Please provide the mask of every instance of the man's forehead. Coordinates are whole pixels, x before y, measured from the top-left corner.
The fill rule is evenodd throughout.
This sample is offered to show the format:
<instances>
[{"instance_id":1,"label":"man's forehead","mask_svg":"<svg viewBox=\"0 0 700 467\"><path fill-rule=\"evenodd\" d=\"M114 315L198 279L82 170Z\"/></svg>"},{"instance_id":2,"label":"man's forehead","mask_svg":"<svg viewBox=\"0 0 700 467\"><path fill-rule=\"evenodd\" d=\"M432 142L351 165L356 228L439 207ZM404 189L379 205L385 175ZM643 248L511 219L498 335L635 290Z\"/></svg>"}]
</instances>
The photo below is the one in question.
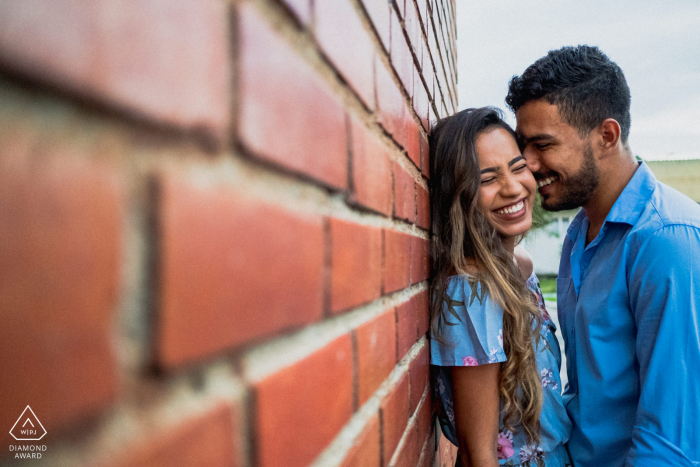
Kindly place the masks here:
<instances>
[{"instance_id":1,"label":"man's forehead","mask_svg":"<svg viewBox=\"0 0 700 467\"><path fill-rule=\"evenodd\" d=\"M525 104L516 112L516 132L519 138L524 139L541 139L546 137L550 137L563 130L566 125L561 119L559 114L558 107L543 100L539 99Z\"/></svg>"}]
</instances>

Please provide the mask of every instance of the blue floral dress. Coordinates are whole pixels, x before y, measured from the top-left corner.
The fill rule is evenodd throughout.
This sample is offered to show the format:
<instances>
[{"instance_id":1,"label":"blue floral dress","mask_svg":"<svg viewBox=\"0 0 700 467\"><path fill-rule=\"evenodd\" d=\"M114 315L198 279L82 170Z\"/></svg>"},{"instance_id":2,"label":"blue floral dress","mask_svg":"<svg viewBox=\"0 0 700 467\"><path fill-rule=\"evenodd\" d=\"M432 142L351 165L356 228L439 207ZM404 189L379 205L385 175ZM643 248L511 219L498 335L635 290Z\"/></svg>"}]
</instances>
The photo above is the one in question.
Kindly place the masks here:
<instances>
[{"instance_id":1,"label":"blue floral dress","mask_svg":"<svg viewBox=\"0 0 700 467\"><path fill-rule=\"evenodd\" d=\"M506 356L503 347L503 312L481 288L482 284L470 281L469 277L452 276L448 285L444 303L447 319L451 324L443 323L442 335L445 345L431 339L431 363L434 367L434 388L438 403L438 415L444 435L454 444L458 445L457 433L454 420L453 397L449 366L473 366L506 361ZM543 391L543 408L540 416L541 428L541 440L539 445L528 445L524 431L515 426L515 432L506 429L502 422L502 414L499 422L498 453L500 466L563 467L571 464L564 445L568 441L571 430L571 424L562 401L559 369L561 362L560 348L554 333L556 329L546 310L538 280L534 272L527 281L527 288L534 293L543 316L543 323L535 343L536 360Z\"/></svg>"}]
</instances>

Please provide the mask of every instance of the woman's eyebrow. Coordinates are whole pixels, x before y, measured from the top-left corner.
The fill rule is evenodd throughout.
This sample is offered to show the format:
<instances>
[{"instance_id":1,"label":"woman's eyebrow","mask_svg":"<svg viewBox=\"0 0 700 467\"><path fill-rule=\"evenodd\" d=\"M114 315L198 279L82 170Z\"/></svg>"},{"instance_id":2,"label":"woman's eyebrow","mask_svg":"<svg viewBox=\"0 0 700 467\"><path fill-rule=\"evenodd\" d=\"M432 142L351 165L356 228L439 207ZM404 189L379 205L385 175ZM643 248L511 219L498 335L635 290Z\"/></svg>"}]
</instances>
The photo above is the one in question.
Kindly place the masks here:
<instances>
[{"instance_id":1,"label":"woman's eyebrow","mask_svg":"<svg viewBox=\"0 0 700 467\"><path fill-rule=\"evenodd\" d=\"M518 162L525 159L522 155L520 155L515 157L515 158L508 162L508 166L510 167ZM497 173L499 171L498 168L494 167L489 167L480 171L480 175L489 172L493 172Z\"/></svg>"}]
</instances>

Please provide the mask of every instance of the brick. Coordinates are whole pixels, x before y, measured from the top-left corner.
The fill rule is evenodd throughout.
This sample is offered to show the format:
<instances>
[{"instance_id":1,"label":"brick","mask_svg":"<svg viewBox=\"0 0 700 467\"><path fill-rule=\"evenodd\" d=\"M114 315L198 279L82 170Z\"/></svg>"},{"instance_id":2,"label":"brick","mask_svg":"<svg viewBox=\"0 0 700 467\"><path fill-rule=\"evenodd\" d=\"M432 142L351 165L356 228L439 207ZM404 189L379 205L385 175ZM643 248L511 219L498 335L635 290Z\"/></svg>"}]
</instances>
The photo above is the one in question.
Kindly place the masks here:
<instances>
[{"instance_id":1,"label":"brick","mask_svg":"<svg viewBox=\"0 0 700 467\"><path fill-rule=\"evenodd\" d=\"M418 409L417 424L419 440L419 443L424 443L428 437L432 435L431 430L432 430L433 412L432 400L430 391L429 391L426 398Z\"/></svg>"},{"instance_id":2,"label":"brick","mask_svg":"<svg viewBox=\"0 0 700 467\"><path fill-rule=\"evenodd\" d=\"M429 128L429 123L428 119L429 111L429 99L427 91L420 77L420 73L417 68L414 68L414 84L413 103L415 111L419 118L423 127L427 131Z\"/></svg>"},{"instance_id":3,"label":"brick","mask_svg":"<svg viewBox=\"0 0 700 467\"><path fill-rule=\"evenodd\" d=\"M161 433L152 433L145 439L140 441L138 446L130 446L126 449L121 449L118 458L106 464L110 467L156 467L161 466L184 467L199 465L227 467L238 465L234 462L233 427L232 416L230 408L223 404L196 418L188 420L175 427L165 430Z\"/></svg>"},{"instance_id":4,"label":"brick","mask_svg":"<svg viewBox=\"0 0 700 467\"><path fill-rule=\"evenodd\" d=\"M394 216L412 223L415 221L415 182L411 175L406 172L398 163L394 163Z\"/></svg>"},{"instance_id":5,"label":"brick","mask_svg":"<svg viewBox=\"0 0 700 467\"><path fill-rule=\"evenodd\" d=\"M0 425L10 429L28 404L50 433L98 413L115 400L117 389L115 356L113 352L113 320L120 285L123 224L125 202L120 171L108 162L90 161L86 153L67 144L47 140L40 146L30 136L3 132L0 136L0 261L0 366L3 376L0 380ZM6 431L0 440L16 443Z\"/></svg>"},{"instance_id":6,"label":"brick","mask_svg":"<svg viewBox=\"0 0 700 467\"><path fill-rule=\"evenodd\" d=\"M428 332L430 325L429 313L428 308L428 292L429 291L425 290L416 295L413 299L416 300L417 306L418 330L418 338L422 337Z\"/></svg>"},{"instance_id":7,"label":"brick","mask_svg":"<svg viewBox=\"0 0 700 467\"><path fill-rule=\"evenodd\" d=\"M160 307L158 321L158 363L166 367L172 367L218 353L257 338L273 335L285 329L309 323L322 316L322 291L324 252L323 221L319 215L293 213L282 207L268 204L235 187L202 183L201 174L188 180L187 174L173 171L159 175L160 202L158 218L160 238Z\"/></svg>"},{"instance_id":8,"label":"brick","mask_svg":"<svg viewBox=\"0 0 700 467\"><path fill-rule=\"evenodd\" d=\"M420 59L421 54L421 50L420 46L422 38L421 34L420 23L413 0L406 0L406 6L404 16L405 30L410 42L410 46L417 57Z\"/></svg>"},{"instance_id":9,"label":"brick","mask_svg":"<svg viewBox=\"0 0 700 467\"><path fill-rule=\"evenodd\" d=\"M416 342L417 338L417 326L416 303L414 300L409 300L396 307L397 321L397 349L398 351L397 360L401 360Z\"/></svg>"},{"instance_id":10,"label":"brick","mask_svg":"<svg viewBox=\"0 0 700 467\"><path fill-rule=\"evenodd\" d=\"M390 309L370 321L359 326L356 331L358 362L358 392L360 405L367 401L393 369L396 363L396 327L394 310Z\"/></svg>"},{"instance_id":11,"label":"brick","mask_svg":"<svg viewBox=\"0 0 700 467\"><path fill-rule=\"evenodd\" d=\"M383 451L383 465L388 465L391 458L403 434L408 422L408 406L409 402L408 383L408 378L405 373L398 383L380 404L380 413L382 429Z\"/></svg>"},{"instance_id":12,"label":"brick","mask_svg":"<svg viewBox=\"0 0 700 467\"><path fill-rule=\"evenodd\" d=\"M345 114L342 106L323 79L276 33L272 30L249 3L239 5L240 79L240 110L239 135L243 143L259 157L320 181L331 187L343 189L347 187L347 152Z\"/></svg>"},{"instance_id":13,"label":"brick","mask_svg":"<svg viewBox=\"0 0 700 467\"><path fill-rule=\"evenodd\" d=\"M302 24L305 25L309 24L311 20L312 12L311 4L310 0L282 0L293 13Z\"/></svg>"},{"instance_id":14,"label":"brick","mask_svg":"<svg viewBox=\"0 0 700 467\"><path fill-rule=\"evenodd\" d=\"M427 190L420 185L416 185L417 214L417 218L416 222L418 226L424 229L429 229L430 225L430 205L429 194Z\"/></svg>"},{"instance_id":15,"label":"brick","mask_svg":"<svg viewBox=\"0 0 700 467\"><path fill-rule=\"evenodd\" d=\"M426 344L416 357L410 364L409 368L410 390L410 404L409 413L413 414L417 408L420 401L428 384L429 378L429 348Z\"/></svg>"},{"instance_id":16,"label":"brick","mask_svg":"<svg viewBox=\"0 0 700 467\"><path fill-rule=\"evenodd\" d=\"M416 167L420 168L420 133L419 126L415 121L410 113L407 109L405 117L406 133L407 135L406 150L410 159L412 160Z\"/></svg>"},{"instance_id":17,"label":"brick","mask_svg":"<svg viewBox=\"0 0 700 467\"><path fill-rule=\"evenodd\" d=\"M381 457L380 450L379 427L379 422L378 415L374 414L369 420L360 434L355 441L353 446L341 465L343 467L380 467Z\"/></svg>"},{"instance_id":18,"label":"brick","mask_svg":"<svg viewBox=\"0 0 700 467\"><path fill-rule=\"evenodd\" d=\"M413 81L413 58L403 33L403 29L395 12L392 11L391 38L391 61L404 88L409 95L412 95Z\"/></svg>"},{"instance_id":19,"label":"brick","mask_svg":"<svg viewBox=\"0 0 700 467\"><path fill-rule=\"evenodd\" d=\"M409 282L409 260L410 236L403 233L391 230L384 230L385 240L384 288L385 293L392 292L407 287Z\"/></svg>"},{"instance_id":20,"label":"brick","mask_svg":"<svg viewBox=\"0 0 700 467\"><path fill-rule=\"evenodd\" d=\"M429 246L429 241L419 237L411 236L410 268L410 283L413 284L420 282L428 278Z\"/></svg>"},{"instance_id":21,"label":"brick","mask_svg":"<svg viewBox=\"0 0 700 467\"><path fill-rule=\"evenodd\" d=\"M426 178L430 178L430 150L428 140L426 137L421 134L419 139L421 156L421 172Z\"/></svg>"},{"instance_id":22,"label":"brick","mask_svg":"<svg viewBox=\"0 0 700 467\"><path fill-rule=\"evenodd\" d=\"M255 407L256 465L262 467L278 466L297 467L308 465L332 440L349 419L352 413L352 349L349 335L343 335L320 350L300 361L260 381L253 384Z\"/></svg>"},{"instance_id":23,"label":"brick","mask_svg":"<svg viewBox=\"0 0 700 467\"><path fill-rule=\"evenodd\" d=\"M389 467L401 467L416 466L419 460L421 450L421 446L418 442L418 438L417 429L415 423L412 423L406 431L403 442L393 462L389 464Z\"/></svg>"},{"instance_id":24,"label":"brick","mask_svg":"<svg viewBox=\"0 0 700 467\"><path fill-rule=\"evenodd\" d=\"M354 197L355 201L386 216L391 216L393 207L392 178L392 165L384 145L362 124L353 119L352 124L352 154Z\"/></svg>"},{"instance_id":25,"label":"brick","mask_svg":"<svg viewBox=\"0 0 700 467\"><path fill-rule=\"evenodd\" d=\"M373 63L374 45L350 0L326 0L319 2L315 2L315 36L319 45L367 106L371 109L375 108L374 89L374 76ZM339 30L344 33L338 35Z\"/></svg>"},{"instance_id":26,"label":"brick","mask_svg":"<svg viewBox=\"0 0 700 467\"><path fill-rule=\"evenodd\" d=\"M391 5L387 0L361 0L369 16L375 30L384 48L388 52L390 49L390 33L391 19L390 15Z\"/></svg>"},{"instance_id":27,"label":"brick","mask_svg":"<svg viewBox=\"0 0 700 467\"><path fill-rule=\"evenodd\" d=\"M406 142L406 131L403 119L405 103L403 96L400 91L390 72L380 60L377 60L376 65L377 93L377 101L379 109L379 121L384 128L390 133L395 141L401 146L405 146Z\"/></svg>"},{"instance_id":28,"label":"brick","mask_svg":"<svg viewBox=\"0 0 700 467\"><path fill-rule=\"evenodd\" d=\"M332 257L331 312L336 313L347 308L371 301L379 297L381 293L381 276L382 246L381 229L362 225L337 219L331 219L330 223L331 231Z\"/></svg>"},{"instance_id":29,"label":"brick","mask_svg":"<svg viewBox=\"0 0 700 467\"><path fill-rule=\"evenodd\" d=\"M117 0L87 3L77 0L55 0L48 2L40 0L0 1L0 59L6 66L34 79L51 84L96 101L135 113L166 124L194 130L203 130L221 138L225 137L229 127L231 67L227 8L226 3L215 0L185 0L175 3L165 0L146 0L130 4Z\"/></svg>"}]
</instances>

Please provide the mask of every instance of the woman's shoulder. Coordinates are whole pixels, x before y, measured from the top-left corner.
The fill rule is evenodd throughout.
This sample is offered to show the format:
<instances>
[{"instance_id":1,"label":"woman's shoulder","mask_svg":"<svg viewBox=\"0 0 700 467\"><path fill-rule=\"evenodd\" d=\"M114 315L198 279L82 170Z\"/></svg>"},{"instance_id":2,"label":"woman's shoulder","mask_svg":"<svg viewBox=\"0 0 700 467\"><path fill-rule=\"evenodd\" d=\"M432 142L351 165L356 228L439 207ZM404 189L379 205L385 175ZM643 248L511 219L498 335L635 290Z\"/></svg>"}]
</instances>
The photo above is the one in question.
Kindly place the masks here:
<instances>
[{"instance_id":1,"label":"woman's shoulder","mask_svg":"<svg viewBox=\"0 0 700 467\"><path fill-rule=\"evenodd\" d=\"M516 246L514 250L514 255L516 262L519 269L523 278L527 280L532 276L534 268L532 258L525 248L521 246Z\"/></svg>"}]
</instances>

